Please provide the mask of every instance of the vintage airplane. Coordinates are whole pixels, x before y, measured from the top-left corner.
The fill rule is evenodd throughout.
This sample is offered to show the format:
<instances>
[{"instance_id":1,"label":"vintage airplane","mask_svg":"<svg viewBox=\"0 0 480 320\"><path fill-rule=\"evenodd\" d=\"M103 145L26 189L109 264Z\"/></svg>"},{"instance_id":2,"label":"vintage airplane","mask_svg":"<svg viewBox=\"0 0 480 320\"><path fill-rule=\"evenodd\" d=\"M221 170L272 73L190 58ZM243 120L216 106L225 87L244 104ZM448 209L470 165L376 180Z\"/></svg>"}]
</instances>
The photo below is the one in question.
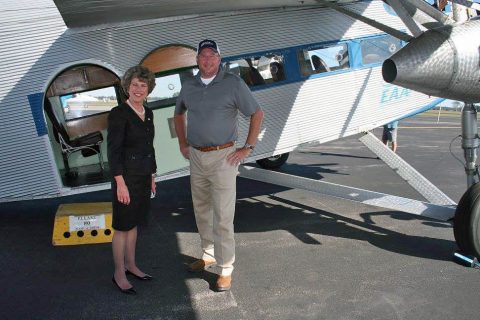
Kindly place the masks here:
<instances>
[{"instance_id":1,"label":"vintage airplane","mask_svg":"<svg viewBox=\"0 0 480 320\"><path fill-rule=\"evenodd\" d=\"M119 79L128 67L142 63L156 73L157 85L147 104L155 113L156 139L159 181L188 174L188 164L180 155L172 121L174 102L183 80L195 74L195 45L202 38L213 38L220 44L224 67L244 78L265 111L265 118L259 144L249 159L267 168L282 165L291 150L304 143L329 141L367 131L386 123L428 110L447 97L468 102L480 101L479 78L479 19L455 24L448 16L421 0L388 0L390 6L379 0L304 1L282 0L254 1L174 1L170 0L108 1L27 0L7 2L0 13L0 70L3 78L0 87L0 124L2 147L0 159L0 202L61 196L110 188L105 139L108 111L125 97L120 88ZM480 215L477 203L478 188L476 184L465 194L469 200L460 201L455 226L455 235L462 250L480 254ZM476 115L471 108L464 108L467 128L464 133L470 180L476 175L476 150L478 146L472 120ZM247 122L241 118L240 137L246 137ZM465 5L477 10L478 4L463 0Z\"/></svg>"}]
</instances>

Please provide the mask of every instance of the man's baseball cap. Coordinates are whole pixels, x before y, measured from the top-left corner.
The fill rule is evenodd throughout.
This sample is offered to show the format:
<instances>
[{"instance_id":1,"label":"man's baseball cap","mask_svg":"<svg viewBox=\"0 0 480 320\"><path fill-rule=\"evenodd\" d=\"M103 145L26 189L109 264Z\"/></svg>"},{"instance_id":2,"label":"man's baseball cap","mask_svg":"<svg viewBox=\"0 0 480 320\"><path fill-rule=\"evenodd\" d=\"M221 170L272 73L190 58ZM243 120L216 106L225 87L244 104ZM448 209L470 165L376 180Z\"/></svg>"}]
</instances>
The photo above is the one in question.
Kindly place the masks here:
<instances>
[{"instance_id":1,"label":"man's baseball cap","mask_svg":"<svg viewBox=\"0 0 480 320\"><path fill-rule=\"evenodd\" d=\"M218 46L215 41L207 39L203 39L205 40L200 41L197 48L197 55L200 54L201 51L206 48L209 48L213 50L217 53L220 54L220 50Z\"/></svg>"}]
</instances>

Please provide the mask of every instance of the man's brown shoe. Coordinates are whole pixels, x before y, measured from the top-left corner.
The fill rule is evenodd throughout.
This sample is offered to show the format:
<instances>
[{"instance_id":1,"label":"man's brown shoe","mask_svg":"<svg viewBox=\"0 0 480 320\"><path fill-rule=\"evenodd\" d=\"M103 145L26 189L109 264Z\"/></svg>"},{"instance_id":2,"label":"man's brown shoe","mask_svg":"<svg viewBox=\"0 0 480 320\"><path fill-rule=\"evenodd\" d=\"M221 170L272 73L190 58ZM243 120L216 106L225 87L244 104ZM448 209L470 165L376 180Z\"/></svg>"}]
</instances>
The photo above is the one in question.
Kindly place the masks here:
<instances>
[{"instance_id":1,"label":"man's brown shoe","mask_svg":"<svg viewBox=\"0 0 480 320\"><path fill-rule=\"evenodd\" d=\"M197 272L202 271L207 267L212 265L216 263L216 261L211 261L200 259L197 260L193 262L194 263L189 264L188 269L190 272Z\"/></svg>"},{"instance_id":2,"label":"man's brown shoe","mask_svg":"<svg viewBox=\"0 0 480 320\"><path fill-rule=\"evenodd\" d=\"M230 276L224 276L220 275L217 280L217 291L226 291L230 290L231 286L232 277Z\"/></svg>"}]
</instances>

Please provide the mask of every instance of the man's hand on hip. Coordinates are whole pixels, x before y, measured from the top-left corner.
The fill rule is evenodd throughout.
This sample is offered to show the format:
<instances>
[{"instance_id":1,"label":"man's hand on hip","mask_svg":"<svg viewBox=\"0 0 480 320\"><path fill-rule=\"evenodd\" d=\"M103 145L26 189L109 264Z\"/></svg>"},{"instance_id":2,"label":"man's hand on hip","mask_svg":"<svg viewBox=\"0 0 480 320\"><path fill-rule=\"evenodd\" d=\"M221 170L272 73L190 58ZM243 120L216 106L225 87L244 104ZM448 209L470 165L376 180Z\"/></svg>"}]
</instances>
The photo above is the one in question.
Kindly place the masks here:
<instances>
[{"instance_id":1,"label":"man's hand on hip","mask_svg":"<svg viewBox=\"0 0 480 320\"><path fill-rule=\"evenodd\" d=\"M241 164L250 153L251 151L250 149L242 148L237 148L236 151L235 151L227 156L227 162L235 166Z\"/></svg>"}]
</instances>

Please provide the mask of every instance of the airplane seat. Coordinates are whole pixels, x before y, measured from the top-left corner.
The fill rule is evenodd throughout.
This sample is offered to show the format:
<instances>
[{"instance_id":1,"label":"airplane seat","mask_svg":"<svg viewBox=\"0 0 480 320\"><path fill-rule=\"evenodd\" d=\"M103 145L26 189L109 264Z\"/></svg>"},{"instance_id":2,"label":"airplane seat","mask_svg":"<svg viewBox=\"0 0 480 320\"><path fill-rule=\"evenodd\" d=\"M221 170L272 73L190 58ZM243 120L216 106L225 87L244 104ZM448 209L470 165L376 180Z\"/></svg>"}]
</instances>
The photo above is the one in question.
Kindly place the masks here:
<instances>
[{"instance_id":1,"label":"airplane seat","mask_svg":"<svg viewBox=\"0 0 480 320\"><path fill-rule=\"evenodd\" d=\"M250 58L245 59L248 65L248 68L244 67L241 71L241 75L245 82L250 86L261 85L266 83L264 79L260 73L253 65L252 59Z\"/></svg>"},{"instance_id":2,"label":"airplane seat","mask_svg":"<svg viewBox=\"0 0 480 320\"><path fill-rule=\"evenodd\" d=\"M313 65L315 69L314 72L317 73L329 72L330 70L326 63L319 57L315 55L311 55L313 56L311 57Z\"/></svg>"},{"instance_id":3,"label":"airplane seat","mask_svg":"<svg viewBox=\"0 0 480 320\"><path fill-rule=\"evenodd\" d=\"M258 85L265 84L265 81L258 70L252 66L251 68L250 66L249 74L251 81L253 85Z\"/></svg>"},{"instance_id":4,"label":"airplane seat","mask_svg":"<svg viewBox=\"0 0 480 320\"><path fill-rule=\"evenodd\" d=\"M102 133L99 131L93 132L83 136L77 137L72 139L59 119L49 100L45 99L45 111L53 126L55 139L60 145L65 168L67 177L76 175L70 171L68 160L71 154L80 151L83 157L88 157L94 155L98 155L99 159L99 163L102 171L104 169L103 164L103 158L101 152L100 146L104 139Z\"/></svg>"}]
</instances>

